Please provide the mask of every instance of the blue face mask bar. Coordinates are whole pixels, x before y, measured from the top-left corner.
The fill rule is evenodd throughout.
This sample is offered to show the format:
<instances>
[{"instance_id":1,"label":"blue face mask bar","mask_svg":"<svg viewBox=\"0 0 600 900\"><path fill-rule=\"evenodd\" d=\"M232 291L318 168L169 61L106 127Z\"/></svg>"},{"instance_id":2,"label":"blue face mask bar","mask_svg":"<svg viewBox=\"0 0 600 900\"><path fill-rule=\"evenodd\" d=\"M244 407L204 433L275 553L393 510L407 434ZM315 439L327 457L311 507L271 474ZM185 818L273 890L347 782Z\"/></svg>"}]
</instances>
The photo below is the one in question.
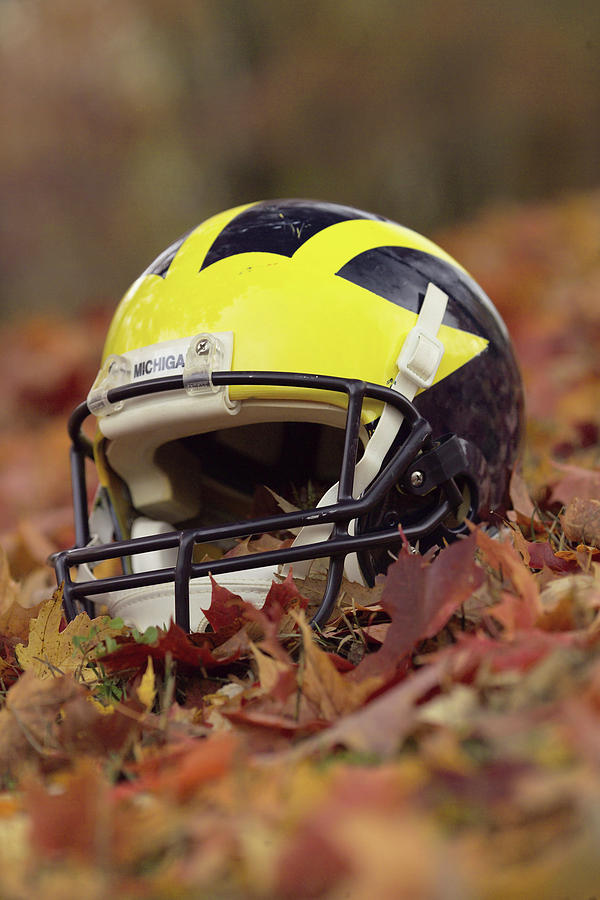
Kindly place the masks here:
<instances>
[{"instance_id":1,"label":"blue face mask bar","mask_svg":"<svg viewBox=\"0 0 600 900\"><path fill-rule=\"evenodd\" d=\"M312 621L313 628L325 625L331 614L341 586L346 555L375 548L399 546L400 538L397 526L351 535L350 523L367 515L381 503L387 492L400 482L408 493L419 496L441 487L443 498L418 524L403 528L406 539L412 542L435 530L464 500L454 478L466 471L466 460L455 435L440 443L432 442L430 426L410 401L397 391L373 383L328 376L274 372L212 372L213 385L275 385L345 393L348 399L344 444L336 503L214 527L190 528L145 537L90 546L85 465L86 458L94 459L92 445L80 428L91 411L86 403L78 405L67 425L72 442L71 465L75 521L76 547L52 556L58 584L64 583L63 600L66 617L71 620L82 607L93 616L93 596L150 585L173 583L175 595L175 623L188 632L190 628L189 588L191 579L266 566L330 557L324 595ZM354 472L357 462L362 404L366 397L391 405L400 411L408 426L406 438L391 453L386 464L358 499L353 497ZM194 545L321 524L332 525L330 538L298 546L197 563L193 562ZM177 547L177 563L173 567L82 581L72 581L70 570L82 565ZM109 404L122 404L133 398L185 388L183 375L175 375L109 388L106 399Z\"/></svg>"}]
</instances>

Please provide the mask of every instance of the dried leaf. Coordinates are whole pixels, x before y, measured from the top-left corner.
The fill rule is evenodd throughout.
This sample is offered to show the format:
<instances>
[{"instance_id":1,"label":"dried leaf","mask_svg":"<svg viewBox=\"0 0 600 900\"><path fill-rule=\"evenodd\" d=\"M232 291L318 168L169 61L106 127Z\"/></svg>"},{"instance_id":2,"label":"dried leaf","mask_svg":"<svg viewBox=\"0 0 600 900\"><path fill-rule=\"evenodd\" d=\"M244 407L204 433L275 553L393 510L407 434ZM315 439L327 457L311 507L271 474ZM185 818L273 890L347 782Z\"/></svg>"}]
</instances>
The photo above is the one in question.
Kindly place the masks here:
<instances>
[{"instance_id":1,"label":"dried leaf","mask_svg":"<svg viewBox=\"0 0 600 900\"><path fill-rule=\"evenodd\" d=\"M24 803L30 819L32 847L35 853L47 858L72 858L92 863L97 857L98 847L112 840L111 825L113 800L108 782L96 766L84 758L78 764L74 773L65 782L63 791L52 791L38 781L30 781L25 789Z\"/></svg>"},{"instance_id":2,"label":"dried leaf","mask_svg":"<svg viewBox=\"0 0 600 900\"><path fill-rule=\"evenodd\" d=\"M564 513L560 518L561 524L567 540L577 544L581 543L600 548L600 500L587 498L574 497L568 505Z\"/></svg>"},{"instance_id":3,"label":"dried leaf","mask_svg":"<svg viewBox=\"0 0 600 900\"><path fill-rule=\"evenodd\" d=\"M19 590L19 586L11 577L9 563L4 549L0 546L0 616L3 616L12 606L18 602Z\"/></svg>"},{"instance_id":4,"label":"dried leaf","mask_svg":"<svg viewBox=\"0 0 600 900\"><path fill-rule=\"evenodd\" d=\"M316 645L313 632L303 616L296 616L303 638L304 664L301 685L302 693L316 709L321 718L332 721L356 709L381 685L383 678L379 676L366 677L357 682L352 681L345 675L341 674L327 654Z\"/></svg>"},{"instance_id":5,"label":"dried leaf","mask_svg":"<svg viewBox=\"0 0 600 900\"><path fill-rule=\"evenodd\" d=\"M558 555L553 552L550 544L547 542L525 542L527 550L527 561L529 566L533 569L542 569L547 568L553 572L562 573L569 573L577 571L579 567L576 559L572 558L570 559L566 558L562 555Z\"/></svg>"},{"instance_id":6,"label":"dried leaf","mask_svg":"<svg viewBox=\"0 0 600 900\"><path fill-rule=\"evenodd\" d=\"M238 645L225 653L225 645L213 652L211 634L194 635L194 640L178 626L172 622L167 632L160 632L155 644L138 643L134 638L122 639L117 649L102 656L102 664L109 673L133 670L141 671L146 668L149 655L155 663L163 665L167 656L181 666L193 669L203 668L210 670L224 666L240 657L240 649Z\"/></svg>"},{"instance_id":7,"label":"dried leaf","mask_svg":"<svg viewBox=\"0 0 600 900\"><path fill-rule=\"evenodd\" d=\"M408 654L412 652L419 642L436 634L447 622L456 609L469 598L483 580L483 572L475 563L474 555L477 537L472 535L442 550L433 563L403 549L396 562L389 567L381 601L383 608L391 617L392 621L380 650L365 657L349 677L357 681L376 675L383 678L390 678Z\"/></svg>"},{"instance_id":8,"label":"dried leaf","mask_svg":"<svg viewBox=\"0 0 600 900\"><path fill-rule=\"evenodd\" d=\"M283 703L297 688L297 666L289 662L285 662L280 659L276 659L262 652L257 646L250 642L250 647L257 665L259 682L264 693Z\"/></svg>"},{"instance_id":9,"label":"dried leaf","mask_svg":"<svg viewBox=\"0 0 600 900\"><path fill-rule=\"evenodd\" d=\"M22 591L18 583L11 578L8 560L4 550L0 545L0 634L6 637L25 639L29 632L29 623L39 610L39 604L28 607L22 604Z\"/></svg>"},{"instance_id":10,"label":"dried leaf","mask_svg":"<svg viewBox=\"0 0 600 900\"><path fill-rule=\"evenodd\" d=\"M211 601L209 608L205 610L206 617L214 632L228 638L242 626L244 612L248 605L240 596L235 594L227 588L218 584L210 574L212 588Z\"/></svg>"},{"instance_id":11,"label":"dried leaf","mask_svg":"<svg viewBox=\"0 0 600 900\"><path fill-rule=\"evenodd\" d=\"M554 485L550 500L567 505L576 497L583 499L597 499L600 495L600 469L586 469L575 465L558 463L554 462L554 465L564 476Z\"/></svg>"},{"instance_id":12,"label":"dried leaf","mask_svg":"<svg viewBox=\"0 0 600 900\"><path fill-rule=\"evenodd\" d=\"M97 676L94 668L86 665L87 660L81 648L86 644L86 652L93 650L108 636L113 636L121 630L121 626L115 627L108 617L100 617L92 621L86 613L81 613L61 631L61 624L63 619L61 591L57 591L52 599L43 604L38 616L30 622L28 645L18 644L16 648L17 659L24 670L32 670L38 678L53 678L57 673L64 674L68 672L77 673L78 677L86 681L96 680Z\"/></svg>"},{"instance_id":13,"label":"dried leaf","mask_svg":"<svg viewBox=\"0 0 600 900\"><path fill-rule=\"evenodd\" d=\"M396 753L413 727L419 702L432 690L438 686L448 668L448 661L442 659L424 667L354 712L346 716L322 733L307 740L292 754L293 758L310 756L339 745L361 753L373 753L386 757Z\"/></svg>"},{"instance_id":14,"label":"dried leaf","mask_svg":"<svg viewBox=\"0 0 600 900\"><path fill-rule=\"evenodd\" d=\"M39 679L29 670L8 690L5 707L0 712L0 770L6 773L12 773L32 759L41 758L45 760L58 762L66 760L59 745L57 726L58 716L63 704L83 689L70 678Z\"/></svg>"},{"instance_id":15,"label":"dried leaf","mask_svg":"<svg viewBox=\"0 0 600 900\"><path fill-rule=\"evenodd\" d=\"M233 763L239 739L231 732L221 732L206 738L188 739L166 750L159 756L152 756L138 765L129 768L140 778L133 787L134 792L151 790L163 793L179 801L189 801L194 793L204 785L217 779L229 771Z\"/></svg>"},{"instance_id":16,"label":"dried leaf","mask_svg":"<svg viewBox=\"0 0 600 900\"><path fill-rule=\"evenodd\" d=\"M155 675L154 672L152 657L148 655L147 667L139 685L136 689L136 695L147 711L151 711L156 695Z\"/></svg>"},{"instance_id":17,"label":"dried leaf","mask_svg":"<svg viewBox=\"0 0 600 900\"><path fill-rule=\"evenodd\" d=\"M530 496L529 491L520 471L516 467L512 474L510 482L510 497L513 509L525 522L530 521L534 516L535 512L535 508Z\"/></svg>"}]
</instances>

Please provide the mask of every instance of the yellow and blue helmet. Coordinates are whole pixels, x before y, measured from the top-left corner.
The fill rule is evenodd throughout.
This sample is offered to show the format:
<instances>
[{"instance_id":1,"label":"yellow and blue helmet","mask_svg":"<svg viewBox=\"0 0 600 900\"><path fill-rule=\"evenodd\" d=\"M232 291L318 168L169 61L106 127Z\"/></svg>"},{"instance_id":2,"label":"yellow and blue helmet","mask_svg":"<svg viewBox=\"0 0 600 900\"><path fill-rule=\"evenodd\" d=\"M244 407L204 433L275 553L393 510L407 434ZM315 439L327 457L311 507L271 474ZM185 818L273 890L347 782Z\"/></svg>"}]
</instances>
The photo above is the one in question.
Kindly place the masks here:
<instances>
[{"instance_id":1,"label":"yellow and blue helmet","mask_svg":"<svg viewBox=\"0 0 600 900\"><path fill-rule=\"evenodd\" d=\"M402 533L421 550L464 534L465 520L492 521L506 510L509 479L522 441L523 390L509 335L495 307L462 266L430 240L383 217L338 204L293 199L250 203L215 215L179 239L152 263L123 297L110 326L99 373L87 399L71 416L77 548L57 556L57 574L65 583L65 606L71 616L81 604L92 612L101 605L141 628L174 620L187 629L201 629L210 596L209 573L248 600L261 603L274 576L290 567L296 577L305 576L315 558L327 560L326 590L314 620L321 625L331 613L343 576L369 584L385 569ZM261 533L293 538L265 552L242 556L222 554L233 541ZM84 457L95 460L101 483L91 513L87 509ZM95 441L84 438L80 425L90 412L98 418ZM104 563L108 559L121 561L118 573Z\"/></svg>"}]
</instances>

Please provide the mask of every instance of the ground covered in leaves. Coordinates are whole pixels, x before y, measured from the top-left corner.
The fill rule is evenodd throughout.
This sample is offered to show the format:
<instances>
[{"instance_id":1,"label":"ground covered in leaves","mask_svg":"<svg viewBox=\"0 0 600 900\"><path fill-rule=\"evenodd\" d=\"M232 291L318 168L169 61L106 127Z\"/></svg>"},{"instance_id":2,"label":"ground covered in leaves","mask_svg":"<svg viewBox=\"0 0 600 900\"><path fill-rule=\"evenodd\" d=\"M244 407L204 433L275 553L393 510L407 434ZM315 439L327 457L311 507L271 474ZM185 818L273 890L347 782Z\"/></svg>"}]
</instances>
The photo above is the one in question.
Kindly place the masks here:
<instances>
[{"instance_id":1,"label":"ground covered in leaves","mask_svg":"<svg viewBox=\"0 0 600 900\"><path fill-rule=\"evenodd\" d=\"M600 194L570 197L550 206L495 212L441 238L496 299L514 336L526 383L530 424L523 473L513 481L513 510L498 541L478 530L432 559L402 551L383 582L371 591L348 583L331 623L316 637L308 628L312 590L289 580L272 588L260 612L215 584L208 633L189 637L175 627L138 634L112 619L81 616L66 626L45 560L49 552L72 542L65 417L92 382L108 313L91 310L78 321L26 320L3 329L0 358L4 395L0 449L0 896L4 898L197 898L483 898L532 897L583 900L600 893L600 439ZM19 364L25 354L35 365Z\"/></svg>"}]
</instances>

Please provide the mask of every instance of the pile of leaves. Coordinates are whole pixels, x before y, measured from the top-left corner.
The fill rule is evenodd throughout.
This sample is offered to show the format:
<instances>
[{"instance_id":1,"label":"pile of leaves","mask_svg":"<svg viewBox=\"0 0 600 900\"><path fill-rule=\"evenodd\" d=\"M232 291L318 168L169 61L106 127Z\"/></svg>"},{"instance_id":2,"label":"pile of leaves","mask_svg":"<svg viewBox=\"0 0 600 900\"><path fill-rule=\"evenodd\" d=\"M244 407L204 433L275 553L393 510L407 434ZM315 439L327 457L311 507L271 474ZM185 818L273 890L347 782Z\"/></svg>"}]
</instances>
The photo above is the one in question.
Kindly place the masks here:
<instances>
[{"instance_id":1,"label":"pile of leaves","mask_svg":"<svg viewBox=\"0 0 600 900\"><path fill-rule=\"evenodd\" d=\"M513 509L496 539L479 529L435 556L420 557L406 546L374 589L347 583L328 626L315 634L308 625L320 581L274 583L260 611L214 581L208 632L189 636L175 626L138 633L116 619L79 617L67 625L44 556L71 541L64 411L86 393L106 319L104 313L90 312L77 323L56 323L23 321L1 337L8 397L2 421L0 603L0 897L43 897L296 898L583 898L595 895L600 884L598 803L600 799L600 363L590 344L600 336L600 200L592 194L543 208L491 215L444 240L499 300L522 358L531 414L523 473L512 479ZM36 353L44 374L29 375L10 363L12 348L26 346Z\"/></svg>"}]
</instances>

